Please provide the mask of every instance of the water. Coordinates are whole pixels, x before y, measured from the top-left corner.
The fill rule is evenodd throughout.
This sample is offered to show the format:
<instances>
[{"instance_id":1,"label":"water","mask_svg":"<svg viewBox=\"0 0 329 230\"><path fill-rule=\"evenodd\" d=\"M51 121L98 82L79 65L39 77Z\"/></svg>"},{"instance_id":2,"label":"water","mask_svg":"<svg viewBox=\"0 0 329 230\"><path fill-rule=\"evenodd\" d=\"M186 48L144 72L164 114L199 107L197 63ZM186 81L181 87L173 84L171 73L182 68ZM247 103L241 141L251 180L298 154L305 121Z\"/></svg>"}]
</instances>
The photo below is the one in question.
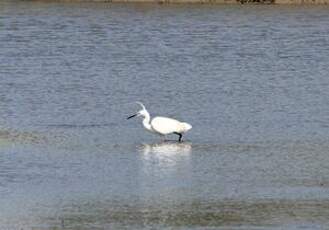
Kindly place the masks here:
<instances>
[{"instance_id":1,"label":"water","mask_svg":"<svg viewBox=\"0 0 329 230\"><path fill-rule=\"evenodd\" d=\"M329 119L329 26L329 7L271 6L164 5L141 4L71 3L16 1L0 1L0 123L0 228L8 230L113 229L326 229L329 223L329 157L328 153ZM165 115L191 123L193 127L181 144L171 141L165 142L143 130L140 119L126 121L126 117L138 110L137 100L144 102L152 115Z\"/></svg>"}]
</instances>

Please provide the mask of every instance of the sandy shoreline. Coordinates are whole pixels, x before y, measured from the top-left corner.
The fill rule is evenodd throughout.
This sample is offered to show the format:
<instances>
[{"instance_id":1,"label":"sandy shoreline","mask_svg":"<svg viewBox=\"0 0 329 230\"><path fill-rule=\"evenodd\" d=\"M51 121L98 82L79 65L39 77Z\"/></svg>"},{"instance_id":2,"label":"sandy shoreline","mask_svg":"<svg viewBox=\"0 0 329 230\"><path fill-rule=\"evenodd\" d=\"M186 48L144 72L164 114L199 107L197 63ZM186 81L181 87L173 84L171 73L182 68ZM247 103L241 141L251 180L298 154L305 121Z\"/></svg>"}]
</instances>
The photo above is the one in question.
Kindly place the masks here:
<instances>
[{"instance_id":1,"label":"sandy shoreline","mask_svg":"<svg viewBox=\"0 0 329 230\"><path fill-rule=\"evenodd\" d=\"M267 4L290 5L327 5L329 4L329 0L31 0L31 1L54 2L90 2L125 3L146 3L167 4Z\"/></svg>"}]
</instances>

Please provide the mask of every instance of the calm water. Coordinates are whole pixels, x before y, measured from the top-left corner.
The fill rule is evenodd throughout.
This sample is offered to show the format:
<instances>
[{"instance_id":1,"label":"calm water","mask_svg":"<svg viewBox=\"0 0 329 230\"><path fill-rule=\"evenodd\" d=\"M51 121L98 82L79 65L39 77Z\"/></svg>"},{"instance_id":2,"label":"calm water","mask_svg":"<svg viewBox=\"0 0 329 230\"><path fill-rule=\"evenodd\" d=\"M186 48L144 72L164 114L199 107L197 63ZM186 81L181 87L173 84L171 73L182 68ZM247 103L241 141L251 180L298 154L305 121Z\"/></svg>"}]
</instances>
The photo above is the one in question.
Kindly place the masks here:
<instances>
[{"instance_id":1,"label":"calm water","mask_svg":"<svg viewBox=\"0 0 329 230\"><path fill-rule=\"evenodd\" d=\"M165 229L326 229L329 223L329 7L176 5L127 5L99 3L89 4L0 1L0 229L4 230ZM167 115L190 123L194 126L181 144L172 141L164 142L143 130L140 119L126 121L126 117L137 110L136 100L143 101L152 115Z\"/></svg>"}]
</instances>

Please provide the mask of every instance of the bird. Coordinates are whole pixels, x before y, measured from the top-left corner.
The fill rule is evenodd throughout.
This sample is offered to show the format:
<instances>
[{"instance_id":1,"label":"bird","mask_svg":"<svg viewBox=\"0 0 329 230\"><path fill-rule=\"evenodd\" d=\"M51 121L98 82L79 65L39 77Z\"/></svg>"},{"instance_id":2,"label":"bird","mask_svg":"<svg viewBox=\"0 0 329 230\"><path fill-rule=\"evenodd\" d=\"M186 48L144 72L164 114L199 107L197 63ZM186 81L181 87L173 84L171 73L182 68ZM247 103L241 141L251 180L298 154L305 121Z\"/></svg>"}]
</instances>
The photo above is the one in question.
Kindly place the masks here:
<instances>
[{"instance_id":1,"label":"bird","mask_svg":"<svg viewBox=\"0 0 329 230\"><path fill-rule=\"evenodd\" d=\"M179 136L178 142L182 142L182 138L183 134L190 130L193 127L189 123L183 122L178 121L178 120L166 117L158 116L151 119L149 112L146 109L144 105L140 102L135 102L138 104L142 107L142 109L136 113L128 117L127 116L127 120L132 118L141 116L144 117L143 121L143 125L145 129L153 133L155 133L165 137L166 135L171 134L175 134Z\"/></svg>"}]
</instances>

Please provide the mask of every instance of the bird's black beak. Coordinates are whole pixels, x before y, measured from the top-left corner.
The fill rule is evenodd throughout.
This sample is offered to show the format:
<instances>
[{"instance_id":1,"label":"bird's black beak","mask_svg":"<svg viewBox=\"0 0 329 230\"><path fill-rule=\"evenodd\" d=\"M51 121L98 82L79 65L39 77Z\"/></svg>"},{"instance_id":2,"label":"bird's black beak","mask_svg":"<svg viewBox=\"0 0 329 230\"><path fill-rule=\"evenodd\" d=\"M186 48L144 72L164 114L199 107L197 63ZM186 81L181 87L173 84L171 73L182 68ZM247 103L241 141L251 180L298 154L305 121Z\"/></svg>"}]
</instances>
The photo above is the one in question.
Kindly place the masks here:
<instances>
[{"instance_id":1,"label":"bird's black beak","mask_svg":"<svg viewBox=\"0 0 329 230\"><path fill-rule=\"evenodd\" d=\"M132 115L128 117L127 116L127 120L136 116L137 116L137 114L133 114L135 115Z\"/></svg>"}]
</instances>

